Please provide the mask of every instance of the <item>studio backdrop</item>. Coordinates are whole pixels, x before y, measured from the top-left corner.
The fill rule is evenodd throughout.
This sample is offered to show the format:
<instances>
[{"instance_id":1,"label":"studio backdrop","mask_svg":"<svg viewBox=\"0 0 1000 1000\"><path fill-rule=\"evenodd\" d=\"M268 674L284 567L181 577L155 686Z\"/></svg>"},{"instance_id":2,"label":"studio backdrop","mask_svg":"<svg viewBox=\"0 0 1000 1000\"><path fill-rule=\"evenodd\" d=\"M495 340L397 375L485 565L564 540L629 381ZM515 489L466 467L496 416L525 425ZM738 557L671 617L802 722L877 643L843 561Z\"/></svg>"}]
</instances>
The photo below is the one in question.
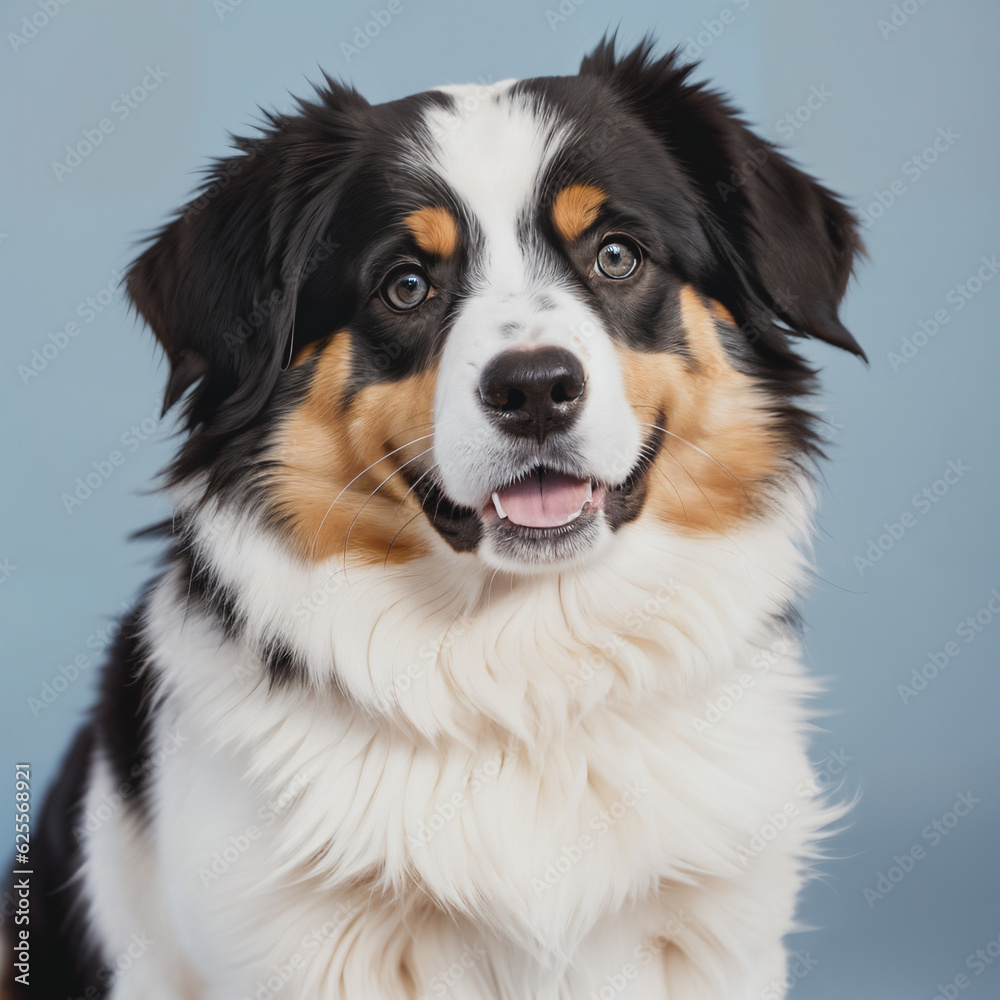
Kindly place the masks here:
<instances>
[{"instance_id":1,"label":"studio backdrop","mask_svg":"<svg viewBox=\"0 0 1000 1000\"><path fill-rule=\"evenodd\" d=\"M252 134L261 108L284 111L327 71L378 103L441 84L572 73L608 29L626 46L653 32L661 52L678 45L701 77L733 96L754 128L854 206L869 256L855 274L842 314L871 364L814 341L801 346L822 374L827 441L813 591L804 603L807 661L828 687L817 703L813 755L823 787L857 803L806 892L789 980L796 1000L993 1000L1000 995L1000 670L1000 583L997 450L1000 287L1000 139L998 127L1000 8L994 0L701 0L697 2L577 0L175 0L160 4L104 0L8 0L0 13L2 204L0 219L3 327L0 405L4 414L0 579L3 613L0 801L13 801L14 764L30 761L36 803L92 699L98 669L125 613L155 569L157 546L127 538L167 514L152 486L175 446L173 419L160 414L166 367L149 331L128 311L120 279L143 236L190 196L209 158L226 153L229 133ZM12 819L0 840L5 860L13 847ZM752 850L767 850L766 827Z\"/></svg>"}]
</instances>

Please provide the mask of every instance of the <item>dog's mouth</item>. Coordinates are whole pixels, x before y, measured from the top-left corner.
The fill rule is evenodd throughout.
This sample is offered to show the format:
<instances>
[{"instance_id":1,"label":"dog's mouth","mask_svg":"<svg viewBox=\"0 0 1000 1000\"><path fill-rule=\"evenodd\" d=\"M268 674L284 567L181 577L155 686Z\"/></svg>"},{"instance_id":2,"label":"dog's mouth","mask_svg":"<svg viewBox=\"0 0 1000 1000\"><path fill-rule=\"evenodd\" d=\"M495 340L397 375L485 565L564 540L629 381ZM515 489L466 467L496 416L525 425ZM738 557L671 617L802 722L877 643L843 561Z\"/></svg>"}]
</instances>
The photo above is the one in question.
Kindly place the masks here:
<instances>
[{"instance_id":1,"label":"dog's mouth","mask_svg":"<svg viewBox=\"0 0 1000 1000\"><path fill-rule=\"evenodd\" d=\"M647 437L632 468L620 483L605 483L581 470L563 471L538 464L507 483L497 485L477 508L454 504L431 475L416 474L412 487L429 522L456 551L475 551L486 536L490 537L494 547L516 561L533 563L558 561L583 552L597 542L602 522L612 531L639 516L645 499L647 478L665 437L659 426Z\"/></svg>"},{"instance_id":2,"label":"dog's mouth","mask_svg":"<svg viewBox=\"0 0 1000 1000\"><path fill-rule=\"evenodd\" d=\"M602 509L607 490L590 478L583 478L538 466L507 486L494 490L480 515L487 521L494 515L501 520L506 520L509 525L527 529L548 529L564 527L571 524L584 515L585 510L594 511Z\"/></svg>"}]
</instances>

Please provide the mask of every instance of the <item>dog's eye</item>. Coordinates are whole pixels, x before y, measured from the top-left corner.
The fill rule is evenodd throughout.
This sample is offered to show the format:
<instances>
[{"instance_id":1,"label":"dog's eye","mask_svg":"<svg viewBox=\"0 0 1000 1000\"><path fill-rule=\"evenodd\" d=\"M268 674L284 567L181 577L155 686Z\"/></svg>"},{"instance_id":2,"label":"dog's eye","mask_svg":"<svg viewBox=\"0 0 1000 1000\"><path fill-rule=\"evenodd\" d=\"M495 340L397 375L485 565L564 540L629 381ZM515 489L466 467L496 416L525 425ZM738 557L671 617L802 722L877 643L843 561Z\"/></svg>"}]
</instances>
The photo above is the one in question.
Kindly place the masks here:
<instances>
[{"instance_id":1,"label":"dog's eye","mask_svg":"<svg viewBox=\"0 0 1000 1000\"><path fill-rule=\"evenodd\" d=\"M637 246L622 237L612 237L603 244L598 252L595 266L597 271L607 277L614 279L622 279L631 276L639 266L641 255Z\"/></svg>"},{"instance_id":2,"label":"dog's eye","mask_svg":"<svg viewBox=\"0 0 1000 1000\"><path fill-rule=\"evenodd\" d=\"M408 264L392 269L381 285L381 297L393 309L403 311L412 309L423 303L430 293L430 284L428 278L420 269Z\"/></svg>"}]
</instances>

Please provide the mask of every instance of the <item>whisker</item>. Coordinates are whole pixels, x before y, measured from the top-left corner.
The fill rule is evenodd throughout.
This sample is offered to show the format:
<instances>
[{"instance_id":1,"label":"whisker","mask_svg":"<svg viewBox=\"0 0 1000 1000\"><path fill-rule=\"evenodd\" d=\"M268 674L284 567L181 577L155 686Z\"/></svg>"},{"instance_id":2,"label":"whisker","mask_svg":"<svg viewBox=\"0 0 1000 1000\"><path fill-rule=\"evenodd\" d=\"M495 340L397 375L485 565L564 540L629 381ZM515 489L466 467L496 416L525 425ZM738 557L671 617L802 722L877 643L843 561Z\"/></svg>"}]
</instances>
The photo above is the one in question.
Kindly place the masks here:
<instances>
[{"instance_id":1,"label":"whisker","mask_svg":"<svg viewBox=\"0 0 1000 1000\"><path fill-rule=\"evenodd\" d=\"M397 511L409 495L414 490L421 480L437 468L437 463L434 463L417 478L404 494L397 506Z\"/></svg>"},{"instance_id":2,"label":"whisker","mask_svg":"<svg viewBox=\"0 0 1000 1000\"><path fill-rule=\"evenodd\" d=\"M710 460L726 473L740 487L747 499L752 503L752 499L742 480L738 477L722 463L708 452L667 428L661 425L648 422L640 422L645 426L662 431L667 434L688 446Z\"/></svg>"},{"instance_id":3,"label":"whisker","mask_svg":"<svg viewBox=\"0 0 1000 1000\"><path fill-rule=\"evenodd\" d=\"M430 452L433 448L428 448L418 454L409 460L403 463L399 466L374 489L358 510L349 526L348 530L345 537L344 556L344 564L345 576L347 571L347 557L350 537L352 529L365 508L379 490L404 468L408 465Z\"/></svg>"},{"instance_id":4,"label":"whisker","mask_svg":"<svg viewBox=\"0 0 1000 1000\"><path fill-rule=\"evenodd\" d=\"M452 620L442 637L438 645L438 657L440 657L440 651L446 648L445 644L452 630L455 626L463 617L467 617L468 613L467 611L459 611Z\"/></svg>"},{"instance_id":5,"label":"whisker","mask_svg":"<svg viewBox=\"0 0 1000 1000\"><path fill-rule=\"evenodd\" d=\"M712 510L719 522L720 526L725 527L725 523L719 514L713 503L695 478L681 461L668 449L664 448L664 450L681 468L699 491Z\"/></svg>"},{"instance_id":6,"label":"whisker","mask_svg":"<svg viewBox=\"0 0 1000 1000\"><path fill-rule=\"evenodd\" d=\"M491 596L493 583L497 574L498 574L501 568L497 567L491 577L488 588L487 599L487 606L486 610L487 614L487 621L488 627L490 627L491 611Z\"/></svg>"},{"instance_id":7,"label":"whisker","mask_svg":"<svg viewBox=\"0 0 1000 1000\"><path fill-rule=\"evenodd\" d=\"M742 547L732 536L726 528L725 523L715 506L696 479L679 458L667 449L665 448L666 453L678 464L702 495L712 510L719 523L722 535L732 546L740 559L744 569L752 583L753 576L750 570L750 565L758 565L758 569L764 569L761 567L752 560L751 560ZM678 435L672 435L683 442L700 451L696 446L692 445ZM739 480L734 476L733 477L739 484ZM665 431L665 428L659 428ZM652 427L656 425L648 425ZM732 472L728 474L732 476ZM721 463L718 463L722 468ZM707 457L712 458L712 456Z\"/></svg>"},{"instance_id":8,"label":"whisker","mask_svg":"<svg viewBox=\"0 0 1000 1000\"><path fill-rule=\"evenodd\" d=\"M335 505L354 482L385 459L414 444L432 437L434 434L427 434L412 440L380 457L348 482L332 501L318 527L313 540L310 551L310 558L314 557L317 541L327 518ZM420 454L426 454L426 450Z\"/></svg>"},{"instance_id":9,"label":"whisker","mask_svg":"<svg viewBox=\"0 0 1000 1000\"><path fill-rule=\"evenodd\" d=\"M389 544L383 564L383 569L386 570L391 548L399 536L411 523L422 515L423 511L419 510L414 516L407 520L405 524L395 534Z\"/></svg>"},{"instance_id":10,"label":"whisker","mask_svg":"<svg viewBox=\"0 0 1000 1000\"><path fill-rule=\"evenodd\" d=\"M661 470L654 466L650 467L659 474L667 483L675 493L682 509L682 513L686 520L690 520L686 512L686 508L681 495L678 489L669 477Z\"/></svg>"}]
</instances>

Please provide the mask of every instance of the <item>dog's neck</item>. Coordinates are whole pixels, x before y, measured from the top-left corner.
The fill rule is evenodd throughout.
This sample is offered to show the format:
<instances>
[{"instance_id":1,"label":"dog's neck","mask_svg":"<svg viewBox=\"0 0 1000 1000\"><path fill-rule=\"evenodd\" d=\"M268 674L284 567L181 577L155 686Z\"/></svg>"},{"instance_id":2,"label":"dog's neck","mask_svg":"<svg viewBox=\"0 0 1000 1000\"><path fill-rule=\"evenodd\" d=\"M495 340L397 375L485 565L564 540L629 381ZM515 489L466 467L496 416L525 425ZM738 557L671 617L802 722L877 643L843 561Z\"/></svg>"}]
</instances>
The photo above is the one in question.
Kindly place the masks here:
<instances>
[{"instance_id":1,"label":"dog's neck","mask_svg":"<svg viewBox=\"0 0 1000 1000\"><path fill-rule=\"evenodd\" d=\"M346 698L372 718L385 720L427 740L480 738L484 724L529 746L556 738L592 710L612 702L639 702L653 694L684 700L709 697L743 660L788 641L787 615L802 597L805 579L804 545L811 520L812 492L801 481L772 502L769 513L734 535L694 537L645 520L624 527L591 563L518 578L493 571L472 555L453 553L427 530L432 554L392 568L333 560L307 565L286 551L278 534L242 512L237 516L213 503L184 510L187 538L171 590L187 621L201 614L205 628L222 627L244 648L246 676Z\"/></svg>"},{"instance_id":2,"label":"dog's neck","mask_svg":"<svg viewBox=\"0 0 1000 1000\"><path fill-rule=\"evenodd\" d=\"M188 518L191 542L241 627L227 631L180 559L162 578L147 608L146 639L161 682L162 723L189 726L184 735L216 752L259 803L290 797L296 820L281 829L274 870L341 891L360 885L416 906L429 896L482 925L498 926L545 961L570 953L606 908L654 894L659 880L683 881L692 870L726 873L733 867L731 833L756 821L743 795L753 781L764 784L763 801L783 802L808 775L795 763L807 737L799 698L812 689L796 663L797 645L780 613L801 593L805 565L796 542L810 516L805 493L737 537L683 538L640 522L624 528L597 562L560 573L502 580L465 557L447 553L386 572L381 567L304 565L286 555L276 534L208 506ZM546 883L546 853L595 823L602 849L586 857L587 873ZM302 673L269 678L264 648L284 643ZM719 778L720 754L740 779L709 810L702 788ZM485 854L475 846L524 809L514 831ZM623 820L604 829L600 816L617 807ZM750 678L738 701L724 692ZM669 832L670 857L661 856L663 830ZM765 758L744 748L767 745ZM466 559L462 574L449 561Z\"/></svg>"}]
</instances>

